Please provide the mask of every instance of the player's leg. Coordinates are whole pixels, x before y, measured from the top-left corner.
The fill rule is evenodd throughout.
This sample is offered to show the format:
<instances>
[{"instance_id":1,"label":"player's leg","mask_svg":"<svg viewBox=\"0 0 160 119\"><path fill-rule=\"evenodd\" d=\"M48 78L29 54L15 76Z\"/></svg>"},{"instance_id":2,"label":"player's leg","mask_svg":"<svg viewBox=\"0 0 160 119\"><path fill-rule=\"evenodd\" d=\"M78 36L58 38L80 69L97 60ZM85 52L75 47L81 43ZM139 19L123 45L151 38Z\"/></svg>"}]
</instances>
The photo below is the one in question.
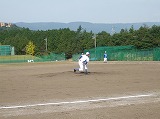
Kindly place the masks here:
<instances>
[{"instance_id":1,"label":"player's leg","mask_svg":"<svg viewBox=\"0 0 160 119\"><path fill-rule=\"evenodd\" d=\"M107 61L107 58L104 58L104 63L108 62Z\"/></svg>"},{"instance_id":2,"label":"player's leg","mask_svg":"<svg viewBox=\"0 0 160 119\"><path fill-rule=\"evenodd\" d=\"M79 71L79 70L80 69L76 68L75 67L74 72Z\"/></svg>"},{"instance_id":3,"label":"player's leg","mask_svg":"<svg viewBox=\"0 0 160 119\"><path fill-rule=\"evenodd\" d=\"M81 68L76 68L75 67L74 72L79 71L83 71L83 66L82 62L79 62L79 67Z\"/></svg>"},{"instance_id":4,"label":"player's leg","mask_svg":"<svg viewBox=\"0 0 160 119\"><path fill-rule=\"evenodd\" d=\"M76 68L75 67L74 72L79 71L80 68ZM81 67L81 62L79 60L78 65L79 63L79 67Z\"/></svg>"},{"instance_id":5,"label":"player's leg","mask_svg":"<svg viewBox=\"0 0 160 119\"><path fill-rule=\"evenodd\" d=\"M80 72L83 72L83 63L81 63L83 62L79 63L80 68L79 69Z\"/></svg>"},{"instance_id":6,"label":"player's leg","mask_svg":"<svg viewBox=\"0 0 160 119\"><path fill-rule=\"evenodd\" d=\"M84 72L86 74L88 74L88 70L87 65L83 66L85 67Z\"/></svg>"},{"instance_id":7,"label":"player's leg","mask_svg":"<svg viewBox=\"0 0 160 119\"><path fill-rule=\"evenodd\" d=\"M85 63L83 61L83 72L85 72Z\"/></svg>"}]
</instances>

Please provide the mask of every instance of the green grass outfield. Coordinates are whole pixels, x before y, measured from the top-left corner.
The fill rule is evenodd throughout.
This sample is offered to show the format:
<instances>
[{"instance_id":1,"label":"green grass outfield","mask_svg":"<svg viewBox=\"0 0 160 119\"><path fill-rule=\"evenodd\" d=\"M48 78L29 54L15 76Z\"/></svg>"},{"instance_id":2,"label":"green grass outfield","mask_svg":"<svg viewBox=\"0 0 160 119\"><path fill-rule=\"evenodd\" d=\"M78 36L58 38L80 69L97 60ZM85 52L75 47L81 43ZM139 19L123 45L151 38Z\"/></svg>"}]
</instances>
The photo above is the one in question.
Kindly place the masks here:
<instances>
[{"instance_id":1,"label":"green grass outfield","mask_svg":"<svg viewBox=\"0 0 160 119\"><path fill-rule=\"evenodd\" d=\"M14 55L12 56L0 56L0 63L17 63L24 62L28 62L28 60L33 60L38 61L42 59L34 56L28 55Z\"/></svg>"}]
</instances>

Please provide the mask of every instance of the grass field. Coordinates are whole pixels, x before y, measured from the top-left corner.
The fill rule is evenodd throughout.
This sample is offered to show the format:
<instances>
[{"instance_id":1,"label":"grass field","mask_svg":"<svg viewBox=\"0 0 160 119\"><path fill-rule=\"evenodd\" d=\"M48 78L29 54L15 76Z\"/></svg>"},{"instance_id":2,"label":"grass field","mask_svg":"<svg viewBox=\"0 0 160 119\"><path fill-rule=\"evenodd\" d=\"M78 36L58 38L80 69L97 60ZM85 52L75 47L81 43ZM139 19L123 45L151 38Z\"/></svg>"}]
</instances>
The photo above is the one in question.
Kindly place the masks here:
<instances>
[{"instance_id":1,"label":"grass field","mask_svg":"<svg viewBox=\"0 0 160 119\"><path fill-rule=\"evenodd\" d=\"M28 55L14 55L12 56L0 56L0 63L14 63L23 62L27 62L27 61L32 59L35 60L40 60L40 58L34 56Z\"/></svg>"}]
</instances>

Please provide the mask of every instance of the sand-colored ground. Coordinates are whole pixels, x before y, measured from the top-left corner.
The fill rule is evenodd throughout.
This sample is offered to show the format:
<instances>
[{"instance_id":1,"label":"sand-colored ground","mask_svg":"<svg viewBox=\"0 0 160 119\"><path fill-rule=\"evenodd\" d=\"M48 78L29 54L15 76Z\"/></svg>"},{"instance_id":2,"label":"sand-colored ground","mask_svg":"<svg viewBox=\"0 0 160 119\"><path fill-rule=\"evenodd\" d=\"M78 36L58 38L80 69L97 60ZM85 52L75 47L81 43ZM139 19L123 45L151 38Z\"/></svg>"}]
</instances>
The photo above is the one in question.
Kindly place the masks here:
<instances>
[{"instance_id":1,"label":"sand-colored ground","mask_svg":"<svg viewBox=\"0 0 160 119\"><path fill-rule=\"evenodd\" d=\"M100 62L90 62L88 66L89 68L89 74L87 75L80 73L74 73L72 69L78 67L77 62L71 62L65 61L67 62L34 63L14 64L1 64L0 67L0 119L159 119L160 117L160 62L110 62L106 63Z\"/></svg>"}]
</instances>

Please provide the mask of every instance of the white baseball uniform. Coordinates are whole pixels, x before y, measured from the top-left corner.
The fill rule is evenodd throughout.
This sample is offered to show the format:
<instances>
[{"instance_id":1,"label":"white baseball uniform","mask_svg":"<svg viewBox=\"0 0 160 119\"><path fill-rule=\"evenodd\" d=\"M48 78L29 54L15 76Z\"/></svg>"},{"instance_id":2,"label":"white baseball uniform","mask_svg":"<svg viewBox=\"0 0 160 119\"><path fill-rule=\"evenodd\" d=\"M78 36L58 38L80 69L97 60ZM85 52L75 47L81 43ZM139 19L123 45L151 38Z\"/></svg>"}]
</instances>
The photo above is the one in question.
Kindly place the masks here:
<instances>
[{"instance_id":1,"label":"white baseball uniform","mask_svg":"<svg viewBox=\"0 0 160 119\"><path fill-rule=\"evenodd\" d=\"M79 59L79 67L80 65L79 71L84 71L84 69L87 70L87 68L88 70L87 65L89 61L89 57L86 55L81 55L81 57Z\"/></svg>"}]
</instances>

